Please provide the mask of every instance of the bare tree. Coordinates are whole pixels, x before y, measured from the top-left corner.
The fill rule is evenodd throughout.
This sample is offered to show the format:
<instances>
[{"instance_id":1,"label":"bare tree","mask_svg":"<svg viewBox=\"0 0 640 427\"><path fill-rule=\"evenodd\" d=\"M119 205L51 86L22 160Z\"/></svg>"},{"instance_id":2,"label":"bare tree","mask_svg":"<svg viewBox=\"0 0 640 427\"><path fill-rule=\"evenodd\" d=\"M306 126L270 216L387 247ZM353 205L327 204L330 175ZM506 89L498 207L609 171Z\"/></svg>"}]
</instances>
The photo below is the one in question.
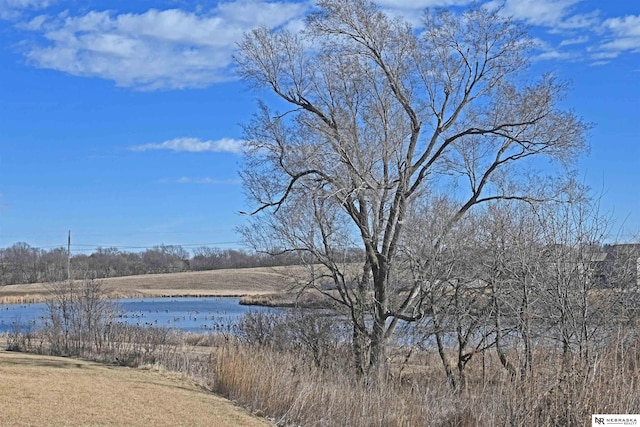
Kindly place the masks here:
<instances>
[{"instance_id":1,"label":"bare tree","mask_svg":"<svg viewBox=\"0 0 640 427\"><path fill-rule=\"evenodd\" d=\"M67 276L68 251L64 248L56 248L50 250L47 252L43 252L41 258L41 266L43 279L49 282L64 280Z\"/></svg>"},{"instance_id":2,"label":"bare tree","mask_svg":"<svg viewBox=\"0 0 640 427\"><path fill-rule=\"evenodd\" d=\"M600 213L598 201L586 198L584 192L577 189L570 189L568 203L547 203L538 207L537 214L541 236L545 244L540 272L540 283L544 285L539 296L545 309L543 320L549 335L560 343L565 356L573 353L588 361L594 347L601 345L620 322L625 299L633 298L638 288L628 286L622 278L628 275L628 266L620 265L615 266L610 254L604 250L602 243L610 233L610 223L608 218Z\"/></svg>"},{"instance_id":3,"label":"bare tree","mask_svg":"<svg viewBox=\"0 0 640 427\"><path fill-rule=\"evenodd\" d=\"M110 328L115 322L117 307L115 303L107 298L99 281L89 280L79 282L71 281L50 282L51 298L46 302L45 333L51 346L50 350L53 354L66 355L85 355L94 351L99 353L107 338Z\"/></svg>"},{"instance_id":4,"label":"bare tree","mask_svg":"<svg viewBox=\"0 0 640 427\"><path fill-rule=\"evenodd\" d=\"M541 298L540 294L543 287L541 271L544 267L545 257L543 233L535 214L534 205L501 200L488 205L484 215L482 225L482 243L477 247L482 254L480 265L480 278L488 287L491 299L491 330L494 335L495 348L501 363L514 379L518 377L524 381L531 372L533 365L533 350L536 337L541 335L543 331L539 328L542 315ZM508 352L517 355L517 361L509 357Z\"/></svg>"},{"instance_id":5,"label":"bare tree","mask_svg":"<svg viewBox=\"0 0 640 427\"><path fill-rule=\"evenodd\" d=\"M3 262L6 278L6 284L33 283L37 282L41 277L41 259L43 251L38 248L32 247L28 244L24 242L18 242L3 250Z\"/></svg>"},{"instance_id":6,"label":"bare tree","mask_svg":"<svg viewBox=\"0 0 640 427\"><path fill-rule=\"evenodd\" d=\"M448 225L451 217L457 213L456 202L446 197L426 200L423 206L409 213L407 218L412 230L401 240L400 263L406 263L405 269L411 272L411 281L416 283L419 290L413 309L426 314L413 329L417 334L417 343L423 347L434 340L448 382L455 392L466 389L466 369L469 362L477 355L497 345L499 336L490 321L495 306L487 291L491 286L482 273L482 266L485 260L487 235L484 229L488 215L483 211L477 210L460 219L452 228ZM439 241L436 246L430 238Z\"/></svg>"},{"instance_id":7,"label":"bare tree","mask_svg":"<svg viewBox=\"0 0 640 427\"><path fill-rule=\"evenodd\" d=\"M526 205L503 201L491 204L487 210L486 224L482 227L485 234L483 253L483 280L489 284L494 305L493 313L496 347L501 363L515 376L518 365L521 379L528 377L533 365L533 348L536 344L551 349L558 345L564 356L576 355L589 364L614 331L625 326L636 317L635 310L627 311L637 300L638 290L634 280L637 256L628 251L636 246L632 244L603 246L602 242L608 239L610 228L609 219L599 211L599 201L589 196L587 189L575 184L565 188L562 198L544 203ZM521 357L510 360L504 350L508 346L512 355L520 353Z\"/></svg>"},{"instance_id":8,"label":"bare tree","mask_svg":"<svg viewBox=\"0 0 640 427\"><path fill-rule=\"evenodd\" d=\"M547 74L532 84L526 73L528 50L532 42L522 28L495 12L476 5L459 15L448 11L426 12L421 28L413 28L403 20L391 18L367 0L321 0L303 32L257 29L246 35L237 54L238 71L252 86L268 88L284 103L285 112L273 111L264 103L246 130L247 162L243 177L247 193L254 204L253 223L244 231L251 243L263 250L275 247L308 253L327 268L326 280L332 281L337 293L327 293L348 310L354 327L354 349L356 360L364 361L364 349L368 349L368 367L374 374L384 365L386 344L398 321L415 321L423 316L416 304L423 285L419 282L404 282L397 266L399 241L412 227L406 222L409 208L430 195L449 191L455 196L456 208L442 230L451 229L473 206L496 199L529 199L521 184L528 179L519 172L533 165L537 156L568 162L583 146L585 126L573 113L560 110L557 103L565 87ZM365 249L360 268L340 264L346 245L354 244ZM425 236L436 247L440 244L437 237ZM364 321L368 312L373 321Z\"/></svg>"},{"instance_id":9,"label":"bare tree","mask_svg":"<svg viewBox=\"0 0 640 427\"><path fill-rule=\"evenodd\" d=\"M143 252L141 256L143 261L147 268L147 272L158 273L180 272L188 270L189 264L189 253L180 246L168 245L160 245Z\"/></svg>"},{"instance_id":10,"label":"bare tree","mask_svg":"<svg viewBox=\"0 0 640 427\"><path fill-rule=\"evenodd\" d=\"M630 325L636 325L640 308L640 237L632 237L627 243L605 245L603 249L609 256L610 264L606 267L605 271L607 275L605 286L616 300L615 309L614 311L617 315L618 320L625 326Z\"/></svg>"}]
</instances>

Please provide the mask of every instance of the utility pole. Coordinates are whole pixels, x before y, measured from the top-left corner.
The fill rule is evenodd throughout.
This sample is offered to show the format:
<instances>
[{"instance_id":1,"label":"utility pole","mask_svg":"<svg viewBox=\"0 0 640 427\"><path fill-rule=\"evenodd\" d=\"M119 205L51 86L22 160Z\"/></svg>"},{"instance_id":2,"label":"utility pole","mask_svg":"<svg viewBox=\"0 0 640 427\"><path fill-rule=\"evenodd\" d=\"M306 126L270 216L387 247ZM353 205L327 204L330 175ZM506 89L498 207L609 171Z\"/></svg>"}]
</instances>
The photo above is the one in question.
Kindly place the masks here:
<instances>
[{"instance_id":1,"label":"utility pole","mask_svg":"<svg viewBox=\"0 0 640 427\"><path fill-rule=\"evenodd\" d=\"M68 249L67 253L68 257L67 262L67 276L69 283L71 280L71 269L70 271L71 255L70 249L71 241L71 232L69 229L68 234Z\"/></svg>"}]
</instances>

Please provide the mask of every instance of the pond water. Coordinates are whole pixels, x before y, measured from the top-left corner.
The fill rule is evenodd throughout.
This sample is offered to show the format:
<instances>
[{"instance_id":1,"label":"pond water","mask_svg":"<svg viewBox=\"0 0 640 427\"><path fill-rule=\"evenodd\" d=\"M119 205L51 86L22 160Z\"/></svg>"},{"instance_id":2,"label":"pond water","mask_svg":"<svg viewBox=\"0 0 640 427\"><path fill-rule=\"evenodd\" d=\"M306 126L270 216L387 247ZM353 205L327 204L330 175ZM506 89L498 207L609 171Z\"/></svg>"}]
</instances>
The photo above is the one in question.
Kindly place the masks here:
<instances>
[{"instance_id":1,"label":"pond water","mask_svg":"<svg viewBox=\"0 0 640 427\"><path fill-rule=\"evenodd\" d=\"M239 298L222 297L192 298L183 297L179 298L143 298L114 300L119 310L119 316L117 320L125 323L138 325L174 328L184 331L196 332L219 331L230 331L237 322L240 317L249 312L265 312L269 313L282 310L264 307L239 305ZM12 331L18 327L22 328L41 325L46 313L46 303L30 304L0 305L0 333Z\"/></svg>"}]
</instances>

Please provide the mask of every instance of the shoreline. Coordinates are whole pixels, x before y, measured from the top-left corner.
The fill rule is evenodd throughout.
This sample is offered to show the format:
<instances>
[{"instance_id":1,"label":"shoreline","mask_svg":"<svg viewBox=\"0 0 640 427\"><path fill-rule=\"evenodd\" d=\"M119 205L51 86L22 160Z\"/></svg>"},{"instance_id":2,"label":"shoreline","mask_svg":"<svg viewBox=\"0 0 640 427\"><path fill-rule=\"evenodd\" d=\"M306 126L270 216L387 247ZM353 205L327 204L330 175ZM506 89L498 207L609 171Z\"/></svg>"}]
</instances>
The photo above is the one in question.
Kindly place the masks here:
<instances>
[{"instance_id":1,"label":"shoreline","mask_svg":"<svg viewBox=\"0 0 640 427\"><path fill-rule=\"evenodd\" d=\"M111 300L126 299L149 298L238 298L242 299L244 297L250 296L250 294L234 292L212 292L208 293L170 292L132 292L130 293L107 294L106 298ZM0 305L12 305L29 304L44 303L51 299L53 294L39 294L12 295L0 296ZM259 306L264 304L255 303L241 302L241 305L254 305Z\"/></svg>"},{"instance_id":2,"label":"shoreline","mask_svg":"<svg viewBox=\"0 0 640 427\"><path fill-rule=\"evenodd\" d=\"M286 292L296 281L295 276L305 273L294 268L250 268L244 269L212 270L208 271L154 274L95 279L96 283L100 283L101 291L107 298L114 299L149 297L236 297L240 298L254 295L275 294ZM43 283L33 283L31 284L7 285L0 286L0 304L19 304L45 302L55 294L55 284ZM78 279L75 283L82 283Z\"/></svg>"},{"instance_id":3,"label":"shoreline","mask_svg":"<svg viewBox=\"0 0 640 427\"><path fill-rule=\"evenodd\" d=\"M331 301L320 295L314 295L308 292L301 295L286 293L248 293L216 291L212 292L191 292L162 290L162 292L142 292L138 291L130 292L107 293L106 298L112 300L129 300L141 298L239 298L239 305L280 308L328 309L332 307ZM38 293L34 294L0 296L0 305L13 305L45 303L50 300L53 294Z\"/></svg>"}]
</instances>

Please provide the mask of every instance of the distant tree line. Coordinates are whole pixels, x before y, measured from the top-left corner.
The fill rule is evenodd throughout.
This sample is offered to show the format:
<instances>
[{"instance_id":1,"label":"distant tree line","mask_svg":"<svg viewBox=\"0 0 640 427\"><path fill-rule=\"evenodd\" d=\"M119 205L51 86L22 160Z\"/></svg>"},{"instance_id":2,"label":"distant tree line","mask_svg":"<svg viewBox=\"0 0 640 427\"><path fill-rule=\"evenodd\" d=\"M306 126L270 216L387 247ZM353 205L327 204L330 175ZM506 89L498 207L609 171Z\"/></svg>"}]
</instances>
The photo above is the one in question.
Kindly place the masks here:
<instances>
[{"instance_id":1,"label":"distant tree line","mask_svg":"<svg viewBox=\"0 0 640 427\"><path fill-rule=\"evenodd\" d=\"M286 252L271 255L262 253L250 252L240 249L226 249L207 247L198 247L191 252L178 245L159 245L140 252L127 252L114 247L98 247L92 254L77 254L71 256L71 274L75 279L115 277L146 274L212 270L218 269L262 267L299 264L301 261L299 255ZM24 242L18 242L9 247L0 249L0 285L4 285L56 281L67 278L68 255L67 249L62 247L46 250L31 246Z\"/></svg>"}]
</instances>

